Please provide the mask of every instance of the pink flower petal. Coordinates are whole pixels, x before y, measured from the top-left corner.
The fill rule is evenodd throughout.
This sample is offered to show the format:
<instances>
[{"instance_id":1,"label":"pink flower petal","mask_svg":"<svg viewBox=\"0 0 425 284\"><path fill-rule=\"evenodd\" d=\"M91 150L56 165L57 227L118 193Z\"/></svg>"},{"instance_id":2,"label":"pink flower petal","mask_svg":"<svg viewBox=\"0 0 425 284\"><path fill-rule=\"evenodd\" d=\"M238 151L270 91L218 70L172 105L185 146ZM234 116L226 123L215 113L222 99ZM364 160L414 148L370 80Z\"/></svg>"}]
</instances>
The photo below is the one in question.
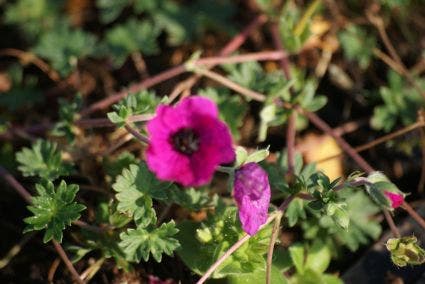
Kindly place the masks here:
<instances>
[{"instance_id":1,"label":"pink flower petal","mask_svg":"<svg viewBox=\"0 0 425 284\"><path fill-rule=\"evenodd\" d=\"M234 196L239 212L239 216L243 230L250 235L254 235L267 220L270 201L271 192L267 174L257 163L249 163L244 165L235 173Z\"/></svg>"},{"instance_id":2,"label":"pink flower petal","mask_svg":"<svg viewBox=\"0 0 425 284\"><path fill-rule=\"evenodd\" d=\"M215 169L219 164L232 162L235 158L235 153L232 147L232 142L230 132L225 124L218 119L218 110L215 104L210 100L202 97L195 96L186 98L174 107L171 106L161 105L157 108L156 116L147 124L150 142L147 152L147 162L149 169L153 171L159 179L176 182L180 183L185 186L199 186L208 183L211 179L214 173ZM197 137L194 145L190 144L192 140L186 140L181 136L174 136L177 134L182 135L183 129ZM190 143L183 145L187 148L176 146L176 143Z\"/></svg>"}]
</instances>

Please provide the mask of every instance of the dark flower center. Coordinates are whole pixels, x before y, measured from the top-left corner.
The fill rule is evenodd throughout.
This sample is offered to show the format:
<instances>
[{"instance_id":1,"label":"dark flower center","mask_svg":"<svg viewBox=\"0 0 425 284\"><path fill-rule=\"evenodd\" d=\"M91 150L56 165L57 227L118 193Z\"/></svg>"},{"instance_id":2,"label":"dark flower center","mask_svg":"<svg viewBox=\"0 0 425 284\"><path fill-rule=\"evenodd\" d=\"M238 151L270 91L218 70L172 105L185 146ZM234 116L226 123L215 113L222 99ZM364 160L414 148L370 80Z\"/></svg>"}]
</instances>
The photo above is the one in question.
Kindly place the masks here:
<instances>
[{"instance_id":1,"label":"dark flower center","mask_svg":"<svg viewBox=\"0 0 425 284\"><path fill-rule=\"evenodd\" d=\"M186 155L190 155L197 151L199 148L199 137L197 133L192 129L188 128L182 128L172 135L171 140L173 146L175 150Z\"/></svg>"}]
</instances>

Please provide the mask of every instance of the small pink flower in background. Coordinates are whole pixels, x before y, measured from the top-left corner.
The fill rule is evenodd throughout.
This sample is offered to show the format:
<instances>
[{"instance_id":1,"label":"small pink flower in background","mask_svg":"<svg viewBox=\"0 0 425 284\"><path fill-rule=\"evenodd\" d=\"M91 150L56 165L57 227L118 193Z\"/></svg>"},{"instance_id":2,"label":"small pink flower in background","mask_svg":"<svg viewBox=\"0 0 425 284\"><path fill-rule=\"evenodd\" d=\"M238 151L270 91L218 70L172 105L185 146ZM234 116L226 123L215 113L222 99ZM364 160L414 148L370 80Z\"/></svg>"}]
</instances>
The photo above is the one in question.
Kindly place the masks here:
<instances>
[{"instance_id":1,"label":"small pink flower in background","mask_svg":"<svg viewBox=\"0 0 425 284\"><path fill-rule=\"evenodd\" d=\"M402 205L404 201L404 199L403 195L387 191L384 192L384 193L389 200L390 198L391 203L391 207L395 209Z\"/></svg>"},{"instance_id":2,"label":"small pink flower in background","mask_svg":"<svg viewBox=\"0 0 425 284\"><path fill-rule=\"evenodd\" d=\"M193 96L184 99L175 106L163 105L158 106L155 117L149 121L147 125L150 141L147 151L147 162L149 169L153 171L159 179L169 181L178 182L185 186L198 186L206 184L210 181L217 166L223 163L231 163L235 158L235 153L232 147L232 142L229 130L225 124L219 120L217 106L209 99L198 96Z\"/></svg>"},{"instance_id":3,"label":"small pink flower in background","mask_svg":"<svg viewBox=\"0 0 425 284\"><path fill-rule=\"evenodd\" d=\"M239 211L239 216L243 230L250 235L254 235L267 220L270 201L271 192L267 173L256 163L247 163L235 172L234 195Z\"/></svg>"},{"instance_id":4,"label":"small pink flower in background","mask_svg":"<svg viewBox=\"0 0 425 284\"><path fill-rule=\"evenodd\" d=\"M151 275L149 275L149 284L175 284L175 283L172 279L168 279L164 281L162 280L158 277Z\"/></svg>"}]
</instances>

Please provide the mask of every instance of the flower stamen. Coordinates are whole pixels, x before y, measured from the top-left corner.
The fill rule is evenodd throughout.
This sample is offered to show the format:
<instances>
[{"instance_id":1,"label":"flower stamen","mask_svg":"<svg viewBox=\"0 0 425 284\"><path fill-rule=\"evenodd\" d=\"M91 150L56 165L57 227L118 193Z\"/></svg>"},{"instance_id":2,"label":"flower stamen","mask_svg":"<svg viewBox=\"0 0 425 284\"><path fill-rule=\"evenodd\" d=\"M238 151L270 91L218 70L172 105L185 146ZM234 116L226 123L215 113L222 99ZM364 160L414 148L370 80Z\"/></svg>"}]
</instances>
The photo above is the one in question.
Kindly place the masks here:
<instances>
[{"instance_id":1,"label":"flower stamen","mask_svg":"<svg viewBox=\"0 0 425 284\"><path fill-rule=\"evenodd\" d=\"M197 151L199 148L199 137L195 131L193 129L189 128L181 128L181 129L171 136L172 144L175 150L181 153L186 155L190 155Z\"/></svg>"}]
</instances>

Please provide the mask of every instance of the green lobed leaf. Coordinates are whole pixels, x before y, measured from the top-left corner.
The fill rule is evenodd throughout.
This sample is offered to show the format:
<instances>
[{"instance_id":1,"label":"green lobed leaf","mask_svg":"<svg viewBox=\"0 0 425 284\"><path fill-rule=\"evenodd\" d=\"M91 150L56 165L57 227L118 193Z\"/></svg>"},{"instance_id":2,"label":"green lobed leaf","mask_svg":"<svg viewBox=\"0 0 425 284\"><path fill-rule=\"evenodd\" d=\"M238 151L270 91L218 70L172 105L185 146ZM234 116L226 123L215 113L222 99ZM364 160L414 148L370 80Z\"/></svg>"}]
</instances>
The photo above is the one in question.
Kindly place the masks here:
<instances>
[{"instance_id":1,"label":"green lobed leaf","mask_svg":"<svg viewBox=\"0 0 425 284\"><path fill-rule=\"evenodd\" d=\"M168 201L169 202L175 203L183 207L192 211L198 211L204 208L210 207L214 208L218 202L218 197L216 194L212 195L211 194L208 189L196 189L192 188L186 189L181 189L176 186L172 186L167 189Z\"/></svg>"},{"instance_id":2,"label":"green lobed leaf","mask_svg":"<svg viewBox=\"0 0 425 284\"><path fill-rule=\"evenodd\" d=\"M130 2L129 0L97 0L96 5L99 10L102 23L109 23L115 20L116 20L123 10Z\"/></svg>"},{"instance_id":3,"label":"green lobed leaf","mask_svg":"<svg viewBox=\"0 0 425 284\"><path fill-rule=\"evenodd\" d=\"M305 219L306 217L306 213L304 209L304 201L301 199L296 198L290 203L288 207L285 211L285 215L287 218L289 227L293 227L300 219Z\"/></svg>"},{"instance_id":4,"label":"green lobed leaf","mask_svg":"<svg viewBox=\"0 0 425 284\"><path fill-rule=\"evenodd\" d=\"M388 81L388 86L382 86L379 90L379 94L383 102L384 103L375 107L373 116L370 122L373 128L387 132L391 131L396 125L400 123L403 125L409 125L415 122L417 118L417 112L420 108L425 106L425 101L420 93L403 79L400 75L391 70L387 73ZM425 81L420 78L414 78L416 86L425 86Z\"/></svg>"},{"instance_id":5,"label":"green lobed leaf","mask_svg":"<svg viewBox=\"0 0 425 284\"><path fill-rule=\"evenodd\" d=\"M203 223L184 221L178 225L180 231L177 236L182 246L176 251L186 265L194 272L201 275L228 249L242 237L245 235L241 228L236 216L237 211L235 207L226 207L223 209L217 209L216 215L210 215L207 221ZM232 274L239 275L253 272L264 269L265 261L263 257L267 251L271 231L271 227L267 226L251 238L219 266L212 276L212 278L221 278Z\"/></svg>"},{"instance_id":6,"label":"green lobed leaf","mask_svg":"<svg viewBox=\"0 0 425 284\"><path fill-rule=\"evenodd\" d=\"M112 106L115 111L107 113L108 119L119 127L124 126L130 116L145 113L153 112L157 106L160 102L159 98L156 97L154 92L146 90L141 91L133 94L130 94L118 103Z\"/></svg>"},{"instance_id":7,"label":"green lobed leaf","mask_svg":"<svg viewBox=\"0 0 425 284\"><path fill-rule=\"evenodd\" d=\"M33 143L32 148L24 148L20 151L16 153L16 159L19 164L18 168L24 176L37 176L44 179L53 180L59 177L68 175L72 173L72 165L63 162L61 156L61 152L57 149L57 145L58 144L40 139Z\"/></svg>"},{"instance_id":8,"label":"green lobed leaf","mask_svg":"<svg viewBox=\"0 0 425 284\"><path fill-rule=\"evenodd\" d=\"M177 234L179 230L175 226L174 220L164 224L157 228L143 228L139 227L135 229L128 229L127 231L120 234L121 241L119 244L125 254L127 260L135 262L140 262L141 259L148 262L150 253L157 262L161 262L162 258L162 254L172 255L172 254L180 245L178 240L172 237Z\"/></svg>"},{"instance_id":9,"label":"green lobed leaf","mask_svg":"<svg viewBox=\"0 0 425 284\"><path fill-rule=\"evenodd\" d=\"M74 126L74 122L79 116L78 112L82 104L82 98L80 94L77 94L70 102L61 98L59 101L59 121L56 122L51 132L52 136L65 136L70 143L74 142L75 136Z\"/></svg>"},{"instance_id":10,"label":"green lobed leaf","mask_svg":"<svg viewBox=\"0 0 425 284\"><path fill-rule=\"evenodd\" d=\"M54 27L50 32L42 34L40 40L33 49L33 52L39 56L48 59L51 63L53 68L63 76L69 75L75 68L79 59L93 54L96 41L95 37L91 34L87 33L80 29L75 28L71 28L67 22L62 21L54 26Z\"/></svg>"},{"instance_id":11,"label":"green lobed leaf","mask_svg":"<svg viewBox=\"0 0 425 284\"><path fill-rule=\"evenodd\" d=\"M62 241L64 227L71 225L72 221L78 220L80 217L80 212L86 208L85 206L74 201L76 194L79 190L78 185L73 184L67 185L63 179L56 189L51 181L44 184L36 184L37 196L32 197L32 205L26 207L35 215L25 218L24 222L28 224L23 232L46 229L43 239L44 244L52 239L60 242Z\"/></svg>"},{"instance_id":12,"label":"green lobed leaf","mask_svg":"<svg viewBox=\"0 0 425 284\"><path fill-rule=\"evenodd\" d=\"M119 175L113 185L113 189L117 192L116 197L118 201L117 210L133 218L137 225L141 227L147 227L148 225L156 222L156 214L153 206L152 198L163 200L167 198L165 190L171 186L171 183L159 181L152 172L150 172L144 162L140 162L139 164L132 164Z\"/></svg>"},{"instance_id":13,"label":"green lobed leaf","mask_svg":"<svg viewBox=\"0 0 425 284\"><path fill-rule=\"evenodd\" d=\"M132 164L136 164L137 160L135 156L131 153L127 151L123 151L119 156L115 158L105 157L104 161L103 162L103 167L106 173L106 174L115 179L119 174L121 174L124 169L129 167Z\"/></svg>"},{"instance_id":14,"label":"green lobed leaf","mask_svg":"<svg viewBox=\"0 0 425 284\"><path fill-rule=\"evenodd\" d=\"M342 48L347 59L358 62L359 66L363 69L367 68L371 60L373 54L373 50L376 44L374 36L367 32L366 30L359 26L353 25L349 25L346 29L339 34L339 40L342 46Z\"/></svg>"},{"instance_id":15,"label":"green lobed leaf","mask_svg":"<svg viewBox=\"0 0 425 284\"><path fill-rule=\"evenodd\" d=\"M159 48L157 43L157 39L161 30L149 20L139 20L135 18L131 18L124 23L117 25L107 31L104 43L104 52L112 57L114 65L117 67L121 67L128 56L135 52L140 52L146 55L151 55L159 53Z\"/></svg>"},{"instance_id":16,"label":"green lobed leaf","mask_svg":"<svg viewBox=\"0 0 425 284\"><path fill-rule=\"evenodd\" d=\"M63 7L65 1L61 0L18 0L16 1L8 1L7 5L4 9L4 19L5 23L18 25L20 29L24 31L26 38L32 41L37 38L41 34L50 30L57 22L60 9Z\"/></svg>"}]
</instances>

